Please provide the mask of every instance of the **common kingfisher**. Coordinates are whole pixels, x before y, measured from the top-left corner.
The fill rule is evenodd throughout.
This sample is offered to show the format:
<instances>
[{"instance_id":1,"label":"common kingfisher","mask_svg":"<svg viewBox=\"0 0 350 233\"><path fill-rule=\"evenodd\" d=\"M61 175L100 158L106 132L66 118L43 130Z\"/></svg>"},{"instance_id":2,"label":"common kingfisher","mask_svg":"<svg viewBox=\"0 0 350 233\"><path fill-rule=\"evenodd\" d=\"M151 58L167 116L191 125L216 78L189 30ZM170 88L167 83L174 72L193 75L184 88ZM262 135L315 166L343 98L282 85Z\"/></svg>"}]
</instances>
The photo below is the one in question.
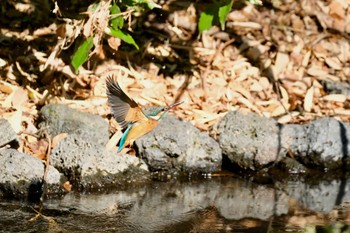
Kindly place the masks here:
<instances>
[{"instance_id":1,"label":"common kingfisher","mask_svg":"<svg viewBox=\"0 0 350 233\"><path fill-rule=\"evenodd\" d=\"M126 146L131 146L136 139L150 132L155 129L161 119L165 117L169 110L184 102L178 102L168 106L158 106L153 108L152 111L145 111L131 98L125 94L119 85L116 79L111 76L108 76L106 81L107 93L108 100L111 107L112 113L114 117L123 130L122 136L119 142L119 147L117 153L118 153Z\"/></svg>"}]
</instances>

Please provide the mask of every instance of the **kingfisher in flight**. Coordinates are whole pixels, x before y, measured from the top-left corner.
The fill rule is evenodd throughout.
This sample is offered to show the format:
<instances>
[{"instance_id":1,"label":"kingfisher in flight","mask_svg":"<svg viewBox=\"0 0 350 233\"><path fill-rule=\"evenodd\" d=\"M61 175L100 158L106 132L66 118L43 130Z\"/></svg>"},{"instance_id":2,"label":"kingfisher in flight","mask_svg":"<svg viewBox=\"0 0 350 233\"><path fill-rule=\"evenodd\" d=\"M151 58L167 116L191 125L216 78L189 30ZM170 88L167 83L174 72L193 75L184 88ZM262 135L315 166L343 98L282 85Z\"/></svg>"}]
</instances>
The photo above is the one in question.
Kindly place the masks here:
<instances>
[{"instance_id":1,"label":"kingfisher in flight","mask_svg":"<svg viewBox=\"0 0 350 233\"><path fill-rule=\"evenodd\" d=\"M106 92L113 116L121 127L123 132L122 136L119 142L118 153L126 146L131 146L136 139L152 131L167 114L170 110L184 102L178 102L168 106L161 106L153 107L151 111L145 111L131 98L122 90L117 81L115 77L109 76L106 80Z\"/></svg>"}]
</instances>

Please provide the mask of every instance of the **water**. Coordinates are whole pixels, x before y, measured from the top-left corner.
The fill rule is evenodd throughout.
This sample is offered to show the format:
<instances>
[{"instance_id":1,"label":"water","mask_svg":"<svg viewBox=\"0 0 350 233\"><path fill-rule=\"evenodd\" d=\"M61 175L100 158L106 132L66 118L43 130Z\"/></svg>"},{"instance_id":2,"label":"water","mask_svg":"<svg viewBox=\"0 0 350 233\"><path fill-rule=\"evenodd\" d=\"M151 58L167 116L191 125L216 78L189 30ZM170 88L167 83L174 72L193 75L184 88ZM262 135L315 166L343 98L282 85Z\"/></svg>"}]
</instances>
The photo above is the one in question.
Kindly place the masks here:
<instances>
[{"instance_id":1,"label":"water","mask_svg":"<svg viewBox=\"0 0 350 233\"><path fill-rule=\"evenodd\" d=\"M33 220L40 207L26 202L14 201L0 201L0 232L147 232L266 232L350 232L346 230L350 220L350 212L346 201L350 199L348 184L341 180L310 182L297 180L264 185L231 176L229 177L217 177L196 179L183 181L175 180L165 182L155 181L140 187L121 190L109 190L109 192L94 194L80 194L72 192L60 199L45 200L41 216Z\"/></svg>"}]
</instances>

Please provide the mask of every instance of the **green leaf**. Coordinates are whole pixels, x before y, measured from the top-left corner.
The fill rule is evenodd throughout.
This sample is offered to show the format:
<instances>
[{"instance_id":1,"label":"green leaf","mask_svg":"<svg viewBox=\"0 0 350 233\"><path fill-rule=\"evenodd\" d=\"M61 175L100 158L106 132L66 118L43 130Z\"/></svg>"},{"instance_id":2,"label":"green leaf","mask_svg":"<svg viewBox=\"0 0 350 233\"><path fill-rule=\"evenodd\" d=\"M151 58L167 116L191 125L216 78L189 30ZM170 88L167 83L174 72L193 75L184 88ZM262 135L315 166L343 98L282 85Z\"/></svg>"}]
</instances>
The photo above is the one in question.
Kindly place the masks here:
<instances>
[{"instance_id":1,"label":"green leaf","mask_svg":"<svg viewBox=\"0 0 350 233\"><path fill-rule=\"evenodd\" d=\"M200 16L198 26L199 31L200 35L202 32L211 28L213 23L214 15L212 12L208 11L205 11L200 14Z\"/></svg>"},{"instance_id":2,"label":"green leaf","mask_svg":"<svg viewBox=\"0 0 350 233\"><path fill-rule=\"evenodd\" d=\"M110 24L112 28L117 30L118 29L122 28L124 24L124 20L122 16L121 15L117 16L113 16L121 13L121 11L118 5L113 1L113 2L109 10L110 10L110 15L111 13L112 17L110 20Z\"/></svg>"},{"instance_id":3,"label":"green leaf","mask_svg":"<svg viewBox=\"0 0 350 233\"><path fill-rule=\"evenodd\" d=\"M107 33L109 35L119 38L125 42L129 44L133 44L136 49L139 49L138 45L136 43L133 38L130 34L119 29L116 30L112 28L108 27L105 29L105 33Z\"/></svg>"},{"instance_id":4,"label":"green leaf","mask_svg":"<svg viewBox=\"0 0 350 233\"><path fill-rule=\"evenodd\" d=\"M227 1L227 0L225 2L224 0L219 8L218 14L219 18L220 26L221 24L221 29L224 30L225 28L225 24L227 16L230 11L232 7L233 1L231 0Z\"/></svg>"},{"instance_id":5,"label":"green leaf","mask_svg":"<svg viewBox=\"0 0 350 233\"><path fill-rule=\"evenodd\" d=\"M74 69L76 74L78 73L78 70L81 65L84 64L87 59L88 59L89 53L93 46L93 36L91 36L84 41L73 54L71 63Z\"/></svg>"}]
</instances>

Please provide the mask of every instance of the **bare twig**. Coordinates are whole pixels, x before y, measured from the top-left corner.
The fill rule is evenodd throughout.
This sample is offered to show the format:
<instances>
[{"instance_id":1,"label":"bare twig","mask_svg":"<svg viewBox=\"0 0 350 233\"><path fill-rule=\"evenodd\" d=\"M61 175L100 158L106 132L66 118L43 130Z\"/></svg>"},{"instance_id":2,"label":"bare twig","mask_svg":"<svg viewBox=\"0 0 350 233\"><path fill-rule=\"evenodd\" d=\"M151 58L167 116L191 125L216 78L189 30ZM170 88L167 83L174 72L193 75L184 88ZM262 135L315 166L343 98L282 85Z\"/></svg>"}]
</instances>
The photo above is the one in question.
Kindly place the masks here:
<instances>
[{"instance_id":1,"label":"bare twig","mask_svg":"<svg viewBox=\"0 0 350 233\"><path fill-rule=\"evenodd\" d=\"M51 138L47 131L45 129L44 133L46 140L47 138L48 143L48 147L46 157L45 165L45 169L43 179L43 192L41 198L41 205L43 201L47 191L47 184L46 179L47 181L47 175L49 171L50 160L51 148L52 145Z\"/></svg>"}]
</instances>

